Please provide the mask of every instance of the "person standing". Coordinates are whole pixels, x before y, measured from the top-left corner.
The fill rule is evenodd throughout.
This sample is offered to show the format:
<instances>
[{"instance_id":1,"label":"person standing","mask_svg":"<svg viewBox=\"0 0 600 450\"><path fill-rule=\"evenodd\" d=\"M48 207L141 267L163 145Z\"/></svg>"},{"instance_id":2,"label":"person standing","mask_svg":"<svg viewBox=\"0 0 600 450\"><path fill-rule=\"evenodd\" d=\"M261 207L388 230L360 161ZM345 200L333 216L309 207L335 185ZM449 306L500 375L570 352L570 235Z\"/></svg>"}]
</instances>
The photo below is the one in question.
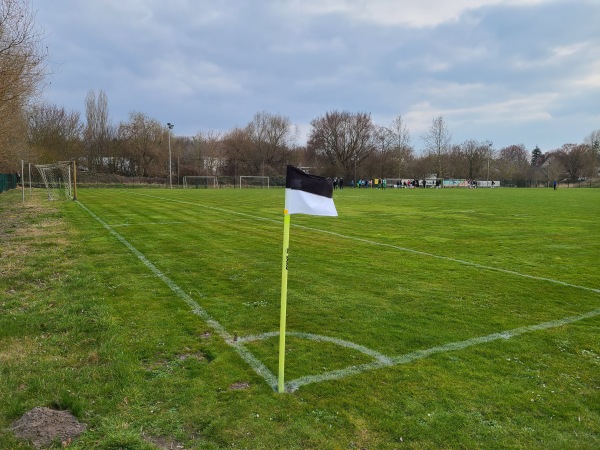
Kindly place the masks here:
<instances>
[{"instance_id":1,"label":"person standing","mask_svg":"<svg viewBox=\"0 0 600 450\"><path fill-rule=\"evenodd\" d=\"M553 189L556 190L557 190L557 182L555 179L553 182Z\"/></svg>"}]
</instances>

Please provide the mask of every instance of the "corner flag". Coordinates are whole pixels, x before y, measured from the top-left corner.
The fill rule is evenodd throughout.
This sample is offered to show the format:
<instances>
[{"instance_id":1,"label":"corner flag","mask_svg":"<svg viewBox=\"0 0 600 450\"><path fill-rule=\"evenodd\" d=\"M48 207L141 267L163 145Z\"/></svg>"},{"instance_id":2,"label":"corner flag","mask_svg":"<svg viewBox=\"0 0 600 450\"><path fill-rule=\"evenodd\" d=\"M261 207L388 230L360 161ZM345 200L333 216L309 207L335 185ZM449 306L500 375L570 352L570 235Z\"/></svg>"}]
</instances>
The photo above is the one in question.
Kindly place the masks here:
<instances>
[{"instance_id":1,"label":"corner flag","mask_svg":"<svg viewBox=\"0 0 600 450\"><path fill-rule=\"evenodd\" d=\"M293 166L288 165L286 176L285 207L289 214L294 214L298 213L303 214L327 216L337 216L337 211L332 199L333 187L332 181L323 177L308 174Z\"/></svg>"},{"instance_id":2,"label":"corner flag","mask_svg":"<svg viewBox=\"0 0 600 450\"><path fill-rule=\"evenodd\" d=\"M332 199L333 187L332 181L323 177L308 174L295 167L287 165L284 218L284 226L281 293L279 356L278 392L282 394L285 390L284 380L285 346L287 295L287 285L289 245L290 214L304 214L326 216L337 216L337 211Z\"/></svg>"}]
</instances>

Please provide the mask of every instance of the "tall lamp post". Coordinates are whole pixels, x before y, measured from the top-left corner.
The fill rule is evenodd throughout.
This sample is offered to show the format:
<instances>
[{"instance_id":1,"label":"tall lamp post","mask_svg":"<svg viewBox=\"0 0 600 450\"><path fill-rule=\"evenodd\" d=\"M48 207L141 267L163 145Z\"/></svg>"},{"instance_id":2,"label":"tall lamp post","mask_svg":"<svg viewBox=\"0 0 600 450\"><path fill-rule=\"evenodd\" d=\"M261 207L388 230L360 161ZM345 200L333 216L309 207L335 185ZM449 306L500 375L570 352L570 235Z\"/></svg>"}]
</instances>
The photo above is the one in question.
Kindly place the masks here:
<instances>
[{"instance_id":1,"label":"tall lamp post","mask_svg":"<svg viewBox=\"0 0 600 450\"><path fill-rule=\"evenodd\" d=\"M488 144L488 155L487 174L487 184L489 188L489 180L490 162L491 152L492 144L490 141Z\"/></svg>"},{"instance_id":2,"label":"tall lamp post","mask_svg":"<svg viewBox=\"0 0 600 450\"><path fill-rule=\"evenodd\" d=\"M168 129L169 129L168 134L168 139L169 159L169 179L170 187L172 190L172 166L171 149L170 138L171 130L174 126L173 124L169 123L167 123Z\"/></svg>"}]
</instances>

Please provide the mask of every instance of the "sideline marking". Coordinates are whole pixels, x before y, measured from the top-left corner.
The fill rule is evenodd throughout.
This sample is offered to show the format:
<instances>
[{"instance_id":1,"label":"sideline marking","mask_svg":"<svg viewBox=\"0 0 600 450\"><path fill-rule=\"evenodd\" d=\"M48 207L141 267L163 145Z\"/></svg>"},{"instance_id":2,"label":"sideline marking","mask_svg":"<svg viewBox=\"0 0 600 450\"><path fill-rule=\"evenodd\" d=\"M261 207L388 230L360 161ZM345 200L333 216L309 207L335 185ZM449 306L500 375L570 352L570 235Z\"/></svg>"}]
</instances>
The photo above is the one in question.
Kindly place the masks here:
<instances>
[{"instance_id":1,"label":"sideline marking","mask_svg":"<svg viewBox=\"0 0 600 450\"><path fill-rule=\"evenodd\" d=\"M124 245L148 268L153 272L155 276L165 283L179 298L185 301L195 314L201 318L227 343L234 348L244 361L274 389L277 389L277 378L269 369L244 347L236 343L233 336L231 336L219 322L215 320L196 302L182 289L172 280L162 272L138 250L124 238L93 212L80 202L77 203Z\"/></svg>"},{"instance_id":2,"label":"sideline marking","mask_svg":"<svg viewBox=\"0 0 600 450\"><path fill-rule=\"evenodd\" d=\"M294 392L300 387L308 384L338 379L376 369L404 364L436 354L460 350L472 346L491 342L502 339L507 339L527 333L557 327L600 315L600 308L589 312L538 324L521 327L501 332L446 344L393 357L389 357L361 345L335 338L308 333L296 332L287 332L286 335L322 342L329 342L358 351L374 358L373 362L332 371L316 375L310 375L287 381L285 385L285 392ZM89 209L78 201L76 202L123 244L178 296L190 306L193 312L207 322L220 336L226 343L233 347L243 360L275 390L277 390L277 377L248 350L244 347L243 343L279 336L279 332L271 332L234 339L219 322L215 320L197 303L174 282L163 273L129 242ZM475 267L554 283L599 293L600 290L571 284L556 280L528 275L512 271L485 266L479 264L369 240L295 224L296 227L365 243L387 247L464 264ZM179 203L189 204L213 210L245 216L254 219L279 223L278 220L260 217L221 208L212 207L179 200L174 200L137 193L139 195Z\"/></svg>"},{"instance_id":3,"label":"sideline marking","mask_svg":"<svg viewBox=\"0 0 600 450\"><path fill-rule=\"evenodd\" d=\"M294 227L330 235L345 239L352 240L372 245L390 248L406 252L448 261L481 269L498 272L521 277L562 285L568 287L589 291L600 294L600 289L577 285L549 278L526 274L506 269L493 267L445 256L438 255L431 253L390 244L383 243L364 238L345 235L335 232L292 223L291 226ZM280 220L256 216L249 214L231 210L199 204L187 201L165 198L136 192L131 194L142 196L178 203L188 204L203 208L242 216L258 220L272 222L280 224Z\"/></svg>"},{"instance_id":4,"label":"sideline marking","mask_svg":"<svg viewBox=\"0 0 600 450\"><path fill-rule=\"evenodd\" d=\"M492 267L472 262L422 251L403 247L390 244L382 243L364 238L349 236L330 231L317 229L301 225L296 225L297 227L313 231L317 231L325 234L329 234L338 237L357 241L373 245L391 248L420 255L444 260L461 264L486 270L499 272L540 281L544 281L565 286L589 291L600 294L600 289L597 289L565 282L558 280L537 276L522 273L506 269Z\"/></svg>"},{"instance_id":5,"label":"sideline marking","mask_svg":"<svg viewBox=\"0 0 600 450\"><path fill-rule=\"evenodd\" d=\"M178 221L165 221L163 222L142 222L130 223L112 224L108 225L114 228L115 227L127 227L131 226L148 225L157 225L178 224L183 224L186 222Z\"/></svg>"}]
</instances>

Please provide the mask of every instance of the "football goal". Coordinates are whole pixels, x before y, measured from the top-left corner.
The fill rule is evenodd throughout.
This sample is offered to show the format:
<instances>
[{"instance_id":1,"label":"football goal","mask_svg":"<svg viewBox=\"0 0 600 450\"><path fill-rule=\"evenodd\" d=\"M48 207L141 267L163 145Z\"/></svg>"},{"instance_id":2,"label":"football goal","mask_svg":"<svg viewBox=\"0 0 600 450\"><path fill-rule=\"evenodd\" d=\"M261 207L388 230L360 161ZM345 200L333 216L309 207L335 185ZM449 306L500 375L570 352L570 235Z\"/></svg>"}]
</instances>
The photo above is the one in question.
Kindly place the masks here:
<instances>
[{"instance_id":1,"label":"football goal","mask_svg":"<svg viewBox=\"0 0 600 450\"><path fill-rule=\"evenodd\" d=\"M403 186L403 179L401 178L387 178L386 181L386 186L389 188L402 188Z\"/></svg>"},{"instance_id":2,"label":"football goal","mask_svg":"<svg viewBox=\"0 0 600 450\"><path fill-rule=\"evenodd\" d=\"M183 188L195 188L197 189L218 188L218 182L216 176L183 176Z\"/></svg>"},{"instance_id":3,"label":"football goal","mask_svg":"<svg viewBox=\"0 0 600 450\"><path fill-rule=\"evenodd\" d=\"M240 189L243 188L270 188L269 177L267 176L240 176L239 185Z\"/></svg>"},{"instance_id":4,"label":"football goal","mask_svg":"<svg viewBox=\"0 0 600 450\"><path fill-rule=\"evenodd\" d=\"M70 161L64 161L51 164L39 165L35 165L47 190L49 200L74 199L75 195L74 184L74 178L73 163Z\"/></svg>"}]
</instances>

